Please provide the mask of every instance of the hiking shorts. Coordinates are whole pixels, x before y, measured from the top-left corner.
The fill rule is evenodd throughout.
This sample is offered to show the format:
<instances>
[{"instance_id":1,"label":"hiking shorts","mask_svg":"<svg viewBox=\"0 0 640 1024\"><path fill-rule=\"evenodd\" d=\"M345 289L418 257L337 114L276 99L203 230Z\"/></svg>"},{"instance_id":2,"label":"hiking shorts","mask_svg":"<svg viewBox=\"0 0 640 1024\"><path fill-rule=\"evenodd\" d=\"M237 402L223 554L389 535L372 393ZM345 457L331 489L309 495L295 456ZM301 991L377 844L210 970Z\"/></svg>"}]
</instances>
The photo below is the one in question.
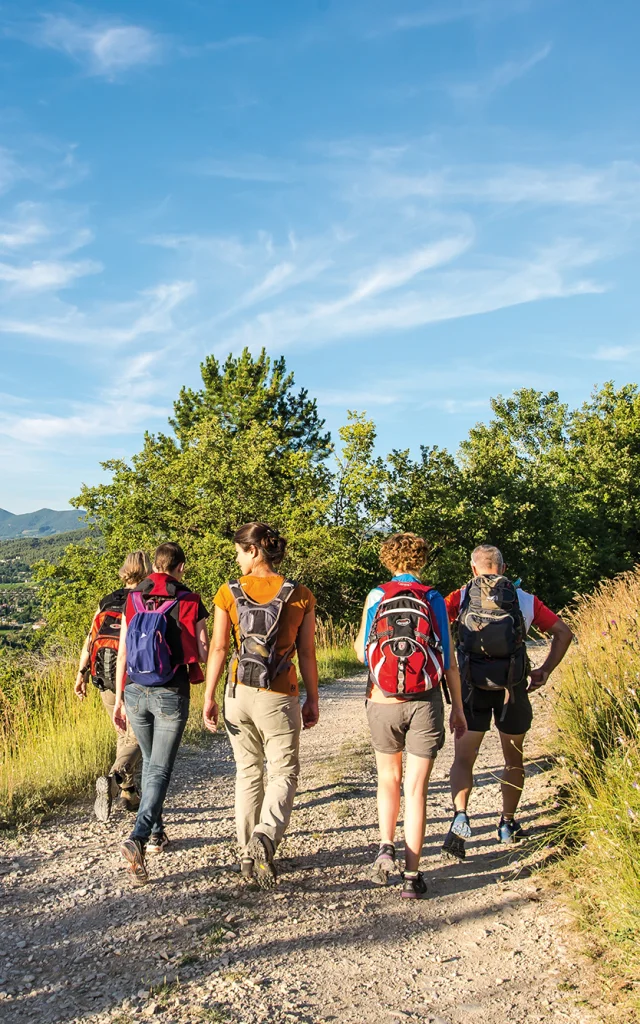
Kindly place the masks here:
<instances>
[{"instance_id":1,"label":"hiking shorts","mask_svg":"<svg viewBox=\"0 0 640 1024\"><path fill-rule=\"evenodd\" d=\"M526 683L522 683L514 688L514 703L507 703L506 711L502 720L505 697L505 691L484 691L472 686L463 680L462 689L463 703L468 731L485 732L490 729L492 716L499 732L508 735L520 735L528 732L531 727L533 715L531 703L526 688Z\"/></svg>"},{"instance_id":2,"label":"hiking shorts","mask_svg":"<svg viewBox=\"0 0 640 1024\"><path fill-rule=\"evenodd\" d=\"M434 759L445 742L444 707L441 688L438 687L426 693L421 700L405 700L401 702L380 703L367 700L366 704L367 716L373 747L377 752L392 754L399 753L404 750L418 757Z\"/></svg>"}]
</instances>

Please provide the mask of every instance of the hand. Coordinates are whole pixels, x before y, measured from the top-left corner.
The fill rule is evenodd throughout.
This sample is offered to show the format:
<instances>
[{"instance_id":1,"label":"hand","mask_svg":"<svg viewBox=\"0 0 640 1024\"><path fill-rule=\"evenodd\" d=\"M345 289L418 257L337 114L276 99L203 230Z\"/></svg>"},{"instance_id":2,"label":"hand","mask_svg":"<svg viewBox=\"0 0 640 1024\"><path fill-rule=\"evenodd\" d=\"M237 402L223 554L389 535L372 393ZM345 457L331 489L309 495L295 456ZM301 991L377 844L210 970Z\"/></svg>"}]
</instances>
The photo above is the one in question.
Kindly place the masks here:
<instances>
[{"instance_id":1,"label":"hand","mask_svg":"<svg viewBox=\"0 0 640 1024\"><path fill-rule=\"evenodd\" d=\"M532 692L540 688L546 684L550 674L544 667L531 670L530 677L530 681L527 687L527 692Z\"/></svg>"},{"instance_id":2,"label":"hand","mask_svg":"<svg viewBox=\"0 0 640 1024\"><path fill-rule=\"evenodd\" d=\"M82 700L86 697L86 678L84 673L78 670L74 687L74 692L79 699Z\"/></svg>"},{"instance_id":3,"label":"hand","mask_svg":"<svg viewBox=\"0 0 640 1024\"><path fill-rule=\"evenodd\" d=\"M219 719L219 706L214 697L210 698L205 698L203 709L203 723L206 729L213 733L217 732L217 728Z\"/></svg>"},{"instance_id":4,"label":"hand","mask_svg":"<svg viewBox=\"0 0 640 1024\"><path fill-rule=\"evenodd\" d=\"M122 699L116 702L113 713L113 721L117 731L123 734L126 732L127 722L126 713Z\"/></svg>"},{"instance_id":5,"label":"hand","mask_svg":"<svg viewBox=\"0 0 640 1024\"><path fill-rule=\"evenodd\" d=\"M319 719L319 708L318 701L307 698L302 706L301 712L302 716L303 728L308 729L316 725Z\"/></svg>"},{"instance_id":6,"label":"hand","mask_svg":"<svg viewBox=\"0 0 640 1024\"><path fill-rule=\"evenodd\" d=\"M451 710L449 722L450 731L454 734L456 739L461 739L467 731L467 727L466 718L462 706L457 706L453 705Z\"/></svg>"}]
</instances>

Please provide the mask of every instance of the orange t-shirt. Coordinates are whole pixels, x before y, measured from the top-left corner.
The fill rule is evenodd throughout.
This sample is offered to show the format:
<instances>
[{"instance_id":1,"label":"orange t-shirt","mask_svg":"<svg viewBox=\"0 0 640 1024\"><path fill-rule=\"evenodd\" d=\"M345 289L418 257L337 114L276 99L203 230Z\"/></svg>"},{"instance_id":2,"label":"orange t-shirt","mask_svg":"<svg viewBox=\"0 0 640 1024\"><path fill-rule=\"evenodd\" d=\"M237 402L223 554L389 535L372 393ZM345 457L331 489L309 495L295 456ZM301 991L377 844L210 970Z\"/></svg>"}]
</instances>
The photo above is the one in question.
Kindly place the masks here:
<instances>
[{"instance_id":1,"label":"orange t-shirt","mask_svg":"<svg viewBox=\"0 0 640 1024\"><path fill-rule=\"evenodd\" d=\"M297 641L297 637L305 615L315 608L315 599L310 590L298 583L282 611L276 641L276 651L279 656L284 656ZM259 603L267 603L276 596L284 581L284 577L280 575L261 577L246 575L238 579L249 598ZM230 615L236 641L239 646L240 641L237 610L229 586L225 583L219 589L214 598L214 604L225 611ZM283 694L298 695L299 691L296 667L292 664L272 681L271 690Z\"/></svg>"}]
</instances>

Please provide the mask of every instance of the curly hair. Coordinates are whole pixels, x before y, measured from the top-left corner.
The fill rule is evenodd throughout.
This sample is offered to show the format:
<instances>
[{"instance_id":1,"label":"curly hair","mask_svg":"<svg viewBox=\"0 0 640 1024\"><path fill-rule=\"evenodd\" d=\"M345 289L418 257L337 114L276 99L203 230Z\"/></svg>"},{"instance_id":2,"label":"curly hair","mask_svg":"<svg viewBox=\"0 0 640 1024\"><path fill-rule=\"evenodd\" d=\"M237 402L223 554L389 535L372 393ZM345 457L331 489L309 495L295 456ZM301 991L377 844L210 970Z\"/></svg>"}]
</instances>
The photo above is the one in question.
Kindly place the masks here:
<instances>
[{"instance_id":1,"label":"curly hair","mask_svg":"<svg viewBox=\"0 0 640 1024\"><path fill-rule=\"evenodd\" d=\"M406 572L419 573L426 563L428 551L428 546L425 540L413 533L408 532L393 534L382 543L380 551L380 562L393 574Z\"/></svg>"}]
</instances>

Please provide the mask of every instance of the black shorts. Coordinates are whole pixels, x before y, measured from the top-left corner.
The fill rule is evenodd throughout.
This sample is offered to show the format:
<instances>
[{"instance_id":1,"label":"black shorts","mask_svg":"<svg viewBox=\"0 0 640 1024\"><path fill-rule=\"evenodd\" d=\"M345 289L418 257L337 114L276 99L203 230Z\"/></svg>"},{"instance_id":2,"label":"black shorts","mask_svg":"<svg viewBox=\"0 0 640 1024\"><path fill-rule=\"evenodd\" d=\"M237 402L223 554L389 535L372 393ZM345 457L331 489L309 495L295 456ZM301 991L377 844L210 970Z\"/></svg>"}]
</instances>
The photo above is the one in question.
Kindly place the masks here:
<instances>
[{"instance_id":1,"label":"black shorts","mask_svg":"<svg viewBox=\"0 0 640 1024\"><path fill-rule=\"evenodd\" d=\"M518 735L526 733L531 727L533 714L530 700L526 688L526 682L517 685L513 691L514 703L507 703L506 711L502 720L505 697L509 700L506 691L484 691L472 686L466 680L462 685L462 693L467 727L470 731L485 732L490 729L492 714L498 731L508 735Z\"/></svg>"}]
</instances>

